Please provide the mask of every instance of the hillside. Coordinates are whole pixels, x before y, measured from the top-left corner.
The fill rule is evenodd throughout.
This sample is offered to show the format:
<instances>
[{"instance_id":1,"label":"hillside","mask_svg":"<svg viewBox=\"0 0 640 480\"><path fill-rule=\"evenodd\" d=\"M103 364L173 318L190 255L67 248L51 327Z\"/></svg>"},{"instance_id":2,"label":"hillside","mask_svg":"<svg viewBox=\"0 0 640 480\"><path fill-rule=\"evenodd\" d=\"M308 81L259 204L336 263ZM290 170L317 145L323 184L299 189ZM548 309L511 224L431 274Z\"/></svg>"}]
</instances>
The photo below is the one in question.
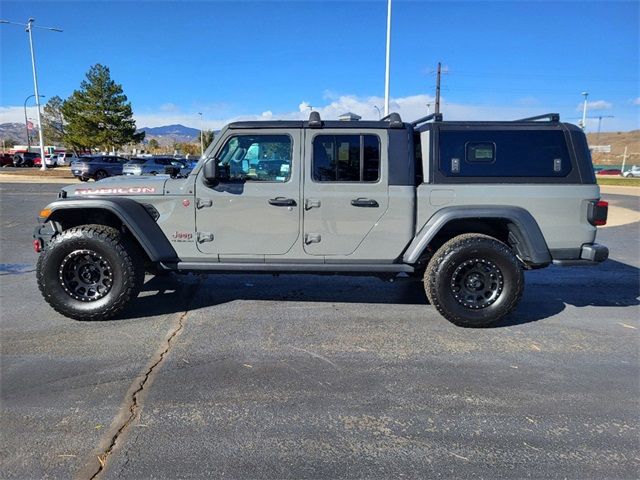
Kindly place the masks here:
<instances>
[{"instance_id":1,"label":"hillside","mask_svg":"<svg viewBox=\"0 0 640 480\"><path fill-rule=\"evenodd\" d=\"M4 123L0 125L0 147L2 140L9 141L7 140L12 140L16 143L21 144L25 144L27 140L26 137L26 129L24 123Z\"/></svg>"},{"instance_id":2,"label":"hillside","mask_svg":"<svg viewBox=\"0 0 640 480\"><path fill-rule=\"evenodd\" d=\"M611 145L611 153L607 154L601 153L593 153L592 155L594 164L611 165L621 165L625 146L627 147L627 165L636 164L640 164L640 130L633 130L626 132L603 132L598 135L597 133L588 133L587 138L590 146L597 145Z\"/></svg>"},{"instance_id":3,"label":"hillside","mask_svg":"<svg viewBox=\"0 0 640 480\"><path fill-rule=\"evenodd\" d=\"M176 143L188 143L197 141L200 131L197 129L178 124L177 124L158 127L143 127L137 131L145 131L145 142L154 139L158 142L160 146L170 146Z\"/></svg>"}]
</instances>

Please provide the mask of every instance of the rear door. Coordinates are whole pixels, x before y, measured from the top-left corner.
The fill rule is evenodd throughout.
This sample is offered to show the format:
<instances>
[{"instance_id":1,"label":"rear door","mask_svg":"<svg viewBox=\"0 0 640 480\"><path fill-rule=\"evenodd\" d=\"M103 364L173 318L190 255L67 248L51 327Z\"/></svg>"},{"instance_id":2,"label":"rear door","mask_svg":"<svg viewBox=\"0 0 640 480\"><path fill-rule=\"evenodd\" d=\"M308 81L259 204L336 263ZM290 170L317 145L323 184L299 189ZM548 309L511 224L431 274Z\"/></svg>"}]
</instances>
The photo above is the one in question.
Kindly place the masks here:
<instances>
[{"instance_id":1,"label":"rear door","mask_svg":"<svg viewBox=\"0 0 640 480\"><path fill-rule=\"evenodd\" d=\"M387 141L385 130L375 131L370 130L363 134L362 131L347 129L324 129L316 131L310 129L305 132L305 164L303 238L305 252L312 255L343 256L352 254L388 209L388 173L385 167L386 163Z\"/></svg>"},{"instance_id":2,"label":"rear door","mask_svg":"<svg viewBox=\"0 0 640 480\"><path fill-rule=\"evenodd\" d=\"M220 143L221 147L209 161L216 161L222 174L217 185L208 185L202 176L202 170L196 182L196 222L199 250L204 253L219 255L221 261L261 255L281 255L287 253L297 241L300 233L300 169L301 134L299 129L271 129L254 131L242 130L230 131Z\"/></svg>"}]
</instances>

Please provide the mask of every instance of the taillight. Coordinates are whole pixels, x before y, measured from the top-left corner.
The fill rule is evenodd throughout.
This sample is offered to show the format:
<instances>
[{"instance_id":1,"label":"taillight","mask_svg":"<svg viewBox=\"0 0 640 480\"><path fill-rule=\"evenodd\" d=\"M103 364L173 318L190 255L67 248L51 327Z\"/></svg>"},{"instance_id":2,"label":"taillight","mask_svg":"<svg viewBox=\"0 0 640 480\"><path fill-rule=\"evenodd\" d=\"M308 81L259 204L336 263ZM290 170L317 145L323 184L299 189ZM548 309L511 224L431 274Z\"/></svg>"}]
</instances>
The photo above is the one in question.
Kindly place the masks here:
<instances>
[{"instance_id":1,"label":"taillight","mask_svg":"<svg viewBox=\"0 0 640 480\"><path fill-rule=\"evenodd\" d=\"M40 253L42 249L42 247L41 243L39 239L35 239L37 240L33 240L33 246L34 250L36 253Z\"/></svg>"},{"instance_id":2,"label":"taillight","mask_svg":"<svg viewBox=\"0 0 640 480\"><path fill-rule=\"evenodd\" d=\"M589 223L595 226L601 226L605 225L607 221L608 211L608 202L600 200L596 201L590 202L588 210L588 219Z\"/></svg>"}]
</instances>

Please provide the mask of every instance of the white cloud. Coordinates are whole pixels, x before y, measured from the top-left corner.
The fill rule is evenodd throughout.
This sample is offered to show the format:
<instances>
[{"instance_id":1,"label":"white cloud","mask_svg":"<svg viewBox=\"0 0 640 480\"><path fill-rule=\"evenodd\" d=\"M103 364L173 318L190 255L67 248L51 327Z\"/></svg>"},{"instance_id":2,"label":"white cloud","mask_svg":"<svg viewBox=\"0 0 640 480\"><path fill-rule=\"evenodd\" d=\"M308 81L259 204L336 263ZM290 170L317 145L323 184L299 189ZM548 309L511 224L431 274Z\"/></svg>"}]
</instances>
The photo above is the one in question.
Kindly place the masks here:
<instances>
[{"instance_id":1,"label":"white cloud","mask_svg":"<svg viewBox=\"0 0 640 480\"><path fill-rule=\"evenodd\" d=\"M180 124L200 129L200 121L197 111L204 111L203 124L205 129L219 129L231 121L280 119L285 120L307 120L311 109L318 111L323 119L334 120L344 113L352 112L361 116L363 120L379 119L379 112L383 116L384 100L381 96L360 97L355 95L340 95L326 91L321 105L312 105L306 101L302 101L295 107L279 111L269 110L246 115L234 116L230 114L232 108L228 105L202 105L192 111L184 111L174 104L163 104L154 111L136 111L134 117L138 127L152 127L175 124ZM537 104L533 110L534 99L522 99L510 106L464 104L452 102L443 97L441 109L446 120L508 120L526 117L544 111L557 111L556 108ZM433 96L425 94L419 94L402 97L391 98L390 105L391 111L398 112L404 121L412 121L433 112L435 100ZM23 106L0 107L0 123L14 122L20 123L24 122ZM588 108L594 110L612 107L610 103L600 100L590 103Z\"/></svg>"},{"instance_id":2,"label":"white cloud","mask_svg":"<svg viewBox=\"0 0 640 480\"><path fill-rule=\"evenodd\" d=\"M596 101L587 102L587 110L603 110L612 108L613 104L604 100L598 100ZM579 103L576 108L576 111L582 111L584 107L584 103Z\"/></svg>"},{"instance_id":3,"label":"white cloud","mask_svg":"<svg viewBox=\"0 0 640 480\"><path fill-rule=\"evenodd\" d=\"M631 103L634 105L640 105L640 97L638 97L636 98L631 100Z\"/></svg>"}]
</instances>

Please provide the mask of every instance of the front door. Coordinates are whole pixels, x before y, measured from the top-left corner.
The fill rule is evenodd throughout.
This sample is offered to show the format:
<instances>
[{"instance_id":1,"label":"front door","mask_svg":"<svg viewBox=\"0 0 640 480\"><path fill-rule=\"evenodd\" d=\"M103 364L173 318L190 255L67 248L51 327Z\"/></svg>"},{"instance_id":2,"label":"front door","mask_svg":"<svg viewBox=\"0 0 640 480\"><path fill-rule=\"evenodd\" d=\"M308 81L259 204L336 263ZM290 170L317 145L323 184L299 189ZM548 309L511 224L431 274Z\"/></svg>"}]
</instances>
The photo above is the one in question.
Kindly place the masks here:
<instances>
[{"instance_id":1,"label":"front door","mask_svg":"<svg viewBox=\"0 0 640 480\"><path fill-rule=\"evenodd\" d=\"M386 135L376 135L373 131L365 134L344 129L314 131L310 129L306 131L305 146L305 166L303 238L305 252L312 255L345 256L354 253L371 230L388 209L388 174L386 170Z\"/></svg>"},{"instance_id":2,"label":"front door","mask_svg":"<svg viewBox=\"0 0 640 480\"><path fill-rule=\"evenodd\" d=\"M219 149L209 161L216 161L219 166L219 183L214 186L206 184L201 173L196 181L196 223L198 250L208 254L219 254L221 261L234 257L285 254L293 247L300 233L300 131L295 129L250 132L243 130L229 130Z\"/></svg>"}]
</instances>

